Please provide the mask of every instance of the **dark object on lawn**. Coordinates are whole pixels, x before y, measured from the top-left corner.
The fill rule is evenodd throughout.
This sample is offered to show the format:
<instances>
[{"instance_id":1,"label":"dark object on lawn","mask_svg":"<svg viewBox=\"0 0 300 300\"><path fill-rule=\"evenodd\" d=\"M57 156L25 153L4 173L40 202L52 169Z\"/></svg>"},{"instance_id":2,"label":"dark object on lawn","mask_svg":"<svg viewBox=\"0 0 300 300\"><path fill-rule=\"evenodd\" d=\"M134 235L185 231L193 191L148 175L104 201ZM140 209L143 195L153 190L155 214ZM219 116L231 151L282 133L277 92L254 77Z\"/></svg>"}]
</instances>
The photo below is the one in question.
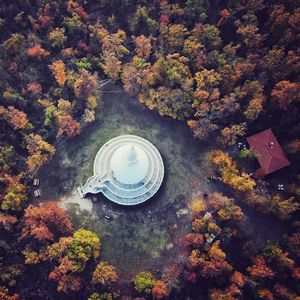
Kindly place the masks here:
<instances>
[{"instance_id":1,"label":"dark object on lawn","mask_svg":"<svg viewBox=\"0 0 300 300\"><path fill-rule=\"evenodd\" d=\"M284 189L284 188L283 184L278 184L277 189L283 191Z\"/></svg>"},{"instance_id":2,"label":"dark object on lawn","mask_svg":"<svg viewBox=\"0 0 300 300\"><path fill-rule=\"evenodd\" d=\"M35 190L34 193L34 197L39 197L41 195L40 190Z\"/></svg>"},{"instance_id":3,"label":"dark object on lawn","mask_svg":"<svg viewBox=\"0 0 300 300\"><path fill-rule=\"evenodd\" d=\"M40 184L40 180L38 179L34 179L33 182L33 186L38 186Z\"/></svg>"}]
</instances>

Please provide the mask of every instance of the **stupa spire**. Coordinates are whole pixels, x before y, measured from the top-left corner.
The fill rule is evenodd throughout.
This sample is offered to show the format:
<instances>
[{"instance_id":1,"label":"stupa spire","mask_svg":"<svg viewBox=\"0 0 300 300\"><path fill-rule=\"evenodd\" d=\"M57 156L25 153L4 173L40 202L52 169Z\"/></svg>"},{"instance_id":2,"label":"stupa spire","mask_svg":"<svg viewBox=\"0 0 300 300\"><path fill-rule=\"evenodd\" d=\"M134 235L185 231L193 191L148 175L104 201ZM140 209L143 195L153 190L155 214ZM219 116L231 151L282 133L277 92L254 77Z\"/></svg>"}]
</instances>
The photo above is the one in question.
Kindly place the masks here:
<instances>
[{"instance_id":1,"label":"stupa spire","mask_svg":"<svg viewBox=\"0 0 300 300\"><path fill-rule=\"evenodd\" d=\"M133 163L137 161L137 154L135 148L135 147L136 146L132 145L129 150L128 152L127 159L128 163L132 164Z\"/></svg>"}]
</instances>

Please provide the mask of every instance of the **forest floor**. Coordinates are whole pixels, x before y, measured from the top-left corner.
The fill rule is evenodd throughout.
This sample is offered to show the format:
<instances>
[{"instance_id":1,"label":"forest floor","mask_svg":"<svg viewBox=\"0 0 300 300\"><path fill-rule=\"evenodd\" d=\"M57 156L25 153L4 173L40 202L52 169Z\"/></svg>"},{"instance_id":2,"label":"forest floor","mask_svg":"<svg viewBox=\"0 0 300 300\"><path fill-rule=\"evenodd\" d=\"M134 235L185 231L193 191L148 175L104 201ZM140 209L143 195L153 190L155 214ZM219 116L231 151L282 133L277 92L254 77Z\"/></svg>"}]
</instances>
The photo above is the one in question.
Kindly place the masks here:
<instances>
[{"instance_id":1,"label":"forest floor","mask_svg":"<svg viewBox=\"0 0 300 300\"><path fill-rule=\"evenodd\" d=\"M114 92L102 92L95 122L85 127L79 136L65 141L58 147L57 152L51 162L40 170L39 175L41 182L42 199L49 200L59 200L69 211L76 229L82 227L95 231L101 238L101 258L116 266L121 278L126 281L131 279L138 271L149 270L154 273L172 273L175 264L180 265L184 259L182 243L182 238L190 229L190 223L188 203L196 193L222 189L223 187L213 183L207 183L208 174L202 159L209 150L213 148L214 144L207 142L203 145L193 138L190 130L185 123L167 118L162 118L157 112L151 111L132 97L127 96L120 87L111 85L103 88ZM77 193L76 188L84 184L87 178L93 175L93 162L96 153L101 146L110 139L123 134L134 134L145 138L155 145L162 155L165 167L165 177L162 185L158 193L144 204L134 207L124 207L113 203L100 194L81 199ZM266 221L264 217L247 208L247 216L246 221L250 231L261 243L270 238L280 236L281 230L272 220ZM108 215L112 218L108 221L104 215Z\"/></svg>"}]
</instances>

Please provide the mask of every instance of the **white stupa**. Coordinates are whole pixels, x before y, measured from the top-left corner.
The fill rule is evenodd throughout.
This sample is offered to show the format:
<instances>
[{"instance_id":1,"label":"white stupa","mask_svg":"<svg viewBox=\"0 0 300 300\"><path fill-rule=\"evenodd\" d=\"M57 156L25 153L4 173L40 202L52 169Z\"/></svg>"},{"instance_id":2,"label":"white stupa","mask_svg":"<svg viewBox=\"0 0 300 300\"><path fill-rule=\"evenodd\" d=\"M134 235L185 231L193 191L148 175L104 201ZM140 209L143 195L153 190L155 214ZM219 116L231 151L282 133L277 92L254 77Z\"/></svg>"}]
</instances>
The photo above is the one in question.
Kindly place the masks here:
<instances>
[{"instance_id":1,"label":"white stupa","mask_svg":"<svg viewBox=\"0 0 300 300\"><path fill-rule=\"evenodd\" d=\"M162 182L164 175L164 166L160 154L153 144L140 137L132 135L123 135L110 140L99 149L96 155L94 163L94 175L88 179L85 185L77 189L81 197L85 197L86 194L90 193L95 194L101 192L109 199L116 203L124 205L135 205L144 202L153 196L158 190Z\"/></svg>"}]
</instances>

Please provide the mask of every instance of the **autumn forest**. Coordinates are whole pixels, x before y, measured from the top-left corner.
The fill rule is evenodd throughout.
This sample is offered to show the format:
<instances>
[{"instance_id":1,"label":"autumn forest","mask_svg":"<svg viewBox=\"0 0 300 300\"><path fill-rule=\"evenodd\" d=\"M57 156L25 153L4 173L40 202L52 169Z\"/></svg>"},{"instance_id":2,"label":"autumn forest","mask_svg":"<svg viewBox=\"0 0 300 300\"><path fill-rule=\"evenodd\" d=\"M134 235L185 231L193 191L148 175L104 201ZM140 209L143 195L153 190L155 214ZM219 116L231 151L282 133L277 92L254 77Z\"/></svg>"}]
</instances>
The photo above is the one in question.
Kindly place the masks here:
<instances>
[{"instance_id":1,"label":"autumn forest","mask_svg":"<svg viewBox=\"0 0 300 300\"><path fill-rule=\"evenodd\" d=\"M96 300L129 299L191 299L231 300L240 299L291 300L300 299L300 223L299 217L300 173L300 2L295 0L97 0L0 0L0 271L0 299L9 300L69 299ZM73 223L67 209L60 205L58 199L43 202L43 195L34 195L33 180L39 177L59 152L61 143L67 144L94 123L100 110L105 115L103 89L105 83L106 91L114 93L120 90L156 117L169 120L187 129L197 147L207 149L200 156L203 183L184 195L188 226L172 244L183 249L180 263L169 272L150 270L138 270L131 280L125 280L118 271L118 265L105 260L102 255L103 237L88 228ZM257 154L247 144L245 138L271 128L290 162L289 166L265 176L254 176L259 167ZM274 224L276 239L266 238L260 245L252 241L247 229L256 220L263 219ZM154 204L165 199L161 196Z\"/></svg>"}]
</instances>

